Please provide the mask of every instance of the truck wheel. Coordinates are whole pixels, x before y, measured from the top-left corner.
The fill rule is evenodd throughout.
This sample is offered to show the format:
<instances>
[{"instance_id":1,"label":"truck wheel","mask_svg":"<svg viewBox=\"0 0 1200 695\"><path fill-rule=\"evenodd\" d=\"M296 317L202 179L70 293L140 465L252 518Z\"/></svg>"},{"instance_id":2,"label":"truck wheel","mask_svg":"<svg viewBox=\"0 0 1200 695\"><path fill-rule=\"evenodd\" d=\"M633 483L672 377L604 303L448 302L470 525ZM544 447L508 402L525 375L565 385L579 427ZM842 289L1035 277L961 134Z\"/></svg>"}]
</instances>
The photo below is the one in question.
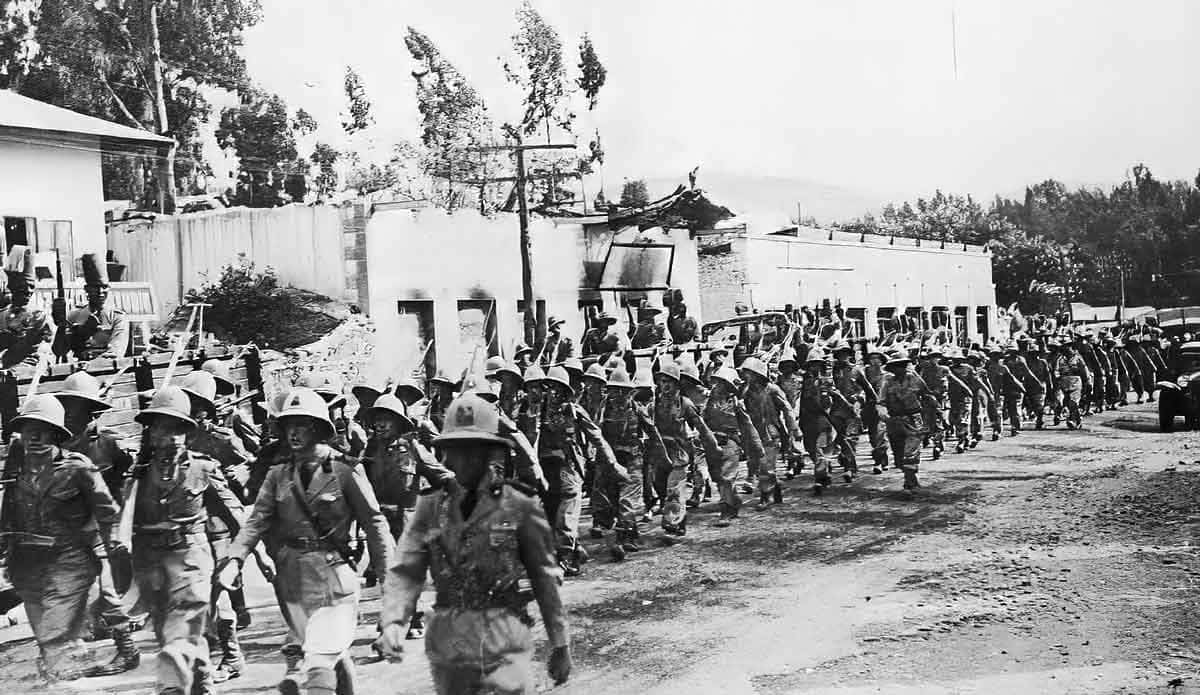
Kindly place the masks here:
<instances>
[{"instance_id":1,"label":"truck wheel","mask_svg":"<svg viewBox=\"0 0 1200 695\"><path fill-rule=\"evenodd\" d=\"M1165 405L1160 398L1158 411L1160 428L1161 432L1172 432L1174 429L1174 414L1169 405Z\"/></svg>"}]
</instances>

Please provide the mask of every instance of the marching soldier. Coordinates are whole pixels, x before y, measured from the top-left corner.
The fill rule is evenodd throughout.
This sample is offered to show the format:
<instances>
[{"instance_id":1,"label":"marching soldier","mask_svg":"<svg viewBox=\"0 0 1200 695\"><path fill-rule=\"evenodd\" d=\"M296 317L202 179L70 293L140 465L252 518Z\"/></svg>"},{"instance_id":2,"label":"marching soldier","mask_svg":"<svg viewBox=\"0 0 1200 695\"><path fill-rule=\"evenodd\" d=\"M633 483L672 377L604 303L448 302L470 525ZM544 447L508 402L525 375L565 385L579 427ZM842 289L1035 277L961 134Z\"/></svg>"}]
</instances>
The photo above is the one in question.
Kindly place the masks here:
<instances>
[{"instance_id":1,"label":"marching soldier","mask_svg":"<svg viewBox=\"0 0 1200 695\"><path fill-rule=\"evenodd\" d=\"M189 450L209 457L217 462L222 475L233 493L244 503L248 502L243 488L248 481L251 457L232 430L217 425L217 381L209 371L199 370L185 375L180 381L180 386L190 401L190 415L197 425L188 436L187 445ZM235 588L227 589L217 586L213 589L212 610L215 617L215 629L221 661L212 675L213 683L221 683L240 676L245 664L237 633L240 623L243 630L249 623L249 615L240 582ZM236 528L232 528L216 515L209 515L205 528L214 562L220 564L225 559Z\"/></svg>"},{"instance_id":2,"label":"marching soldier","mask_svg":"<svg viewBox=\"0 0 1200 695\"><path fill-rule=\"evenodd\" d=\"M124 480L133 463L133 457L120 446L118 434L99 425L98 414L112 407L100 397L102 389L98 379L81 370L72 374L64 380L61 390L53 394L61 403L65 412L65 425L73 435L62 443L60 448L86 456L97 468L114 499L121 499ZM108 630L116 647L116 655L107 665L98 665L87 672L87 676L108 676L136 669L140 663L140 652L133 639L129 616L113 578L113 569L107 556L101 560L101 580L95 585L98 592L95 609L100 621ZM129 557L117 557L116 562L127 562Z\"/></svg>"},{"instance_id":3,"label":"marching soldier","mask_svg":"<svg viewBox=\"0 0 1200 695\"><path fill-rule=\"evenodd\" d=\"M372 432L362 462L362 467L375 492L382 512L388 523L394 541L400 538L417 502L423 479L431 488L439 488L451 484L454 479L453 474L416 440L415 426L401 400L393 394L384 394L376 400L365 415ZM413 612L408 631L408 639L416 639L424 635L423 612Z\"/></svg>"},{"instance_id":4,"label":"marching soldier","mask_svg":"<svg viewBox=\"0 0 1200 695\"><path fill-rule=\"evenodd\" d=\"M270 469L249 518L231 546L225 565L218 576L225 587L234 583L244 561L261 540L270 538L276 553L277 589L290 625L303 642L304 689L310 695L328 695L345 690L353 681L353 664L348 655L356 627L360 583L351 560L351 524L356 523L366 534L373 570L381 577L390 563L393 548L388 525L364 471L347 463L343 455L327 444L336 434L324 398L308 388L297 388L288 393L277 419L288 451L277 465ZM295 695L301 691L298 680L287 675L279 685L280 693Z\"/></svg>"},{"instance_id":5,"label":"marching soldier","mask_svg":"<svg viewBox=\"0 0 1200 695\"><path fill-rule=\"evenodd\" d=\"M443 416L445 410L453 399L460 384L449 378L444 372L440 372L429 381L430 401L427 416L439 432L443 429ZM524 379L528 384L528 377Z\"/></svg>"},{"instance_id":6,"label":"marching soldier","mask_svg":"<svg viewBox=\"0 0 1200 695\"><path fill-rule=\"evenodd\" d=\"M656 480L656 488L663 499L662 516L663 531L670 535L682 536L686 534L686 501L690 496L688 485L688 468L693 456L692 441L687 431L688 426L696 430L704 440L711 436L694 403L680 392L680 368L674 360L664 357L659 362L659 372L655 375L656 393L653 412L654 427L652 433L659 456L653 469ZM778 502L780 489L777 483L774 488Z\"/></svg>"},{"instance_id":7,"label":"marching soldier","mask_svg":"<svg viewBox=\"0 0 1200 695\"><path fill-rule=\"evenodd\" d=\"M699 440L699 429L694 432L692 471L692 482L693 490L692 497L686 503L689 508L698 508L700 503L711 499L711 478L706 461L706 454L709 448L704 442ZM688 360L680 368L681 393L692 401L699 413L703 413L706 407L709 393L701 380L700 370L694 361Z\"/></svg>"},{"instance_id":8,"label":"marching soldier","mask_svg":"<svg viewBox=\"0 0 1200 695\"><path fill-rule=\"evenodd\" d=\"M782 503L782 488L778 481L777 470L781 438L779 433L786 432L796 441L801 435L790 406L783 391L775 384L770 381L766 365L759 358L749 358L741 364L741 373L746 381L745 404L751 420L758 432L762 443L764 454L757 467L760 508Z\"/></svg>"},{"instance_id":9,"label":"marching soldier","mask_svg":"<svg viewBox=\"0 0 1200 695\"><path fill-rule=\"evenodd\" d=\"M950 372L954 378L949 380L950 423L954 428L957 442L955 448L955 453L962 453L969 448L973 448L977 442L975 436L982 426L977 420L980 411L975 404L976 394L985 391L987 387L980 379L977 370L965 361L965 357L959 348L950 348L951 365Z\"/></svg>"},{"instance_id":10,"label":"marching soldier","mask_svg":"<svg viewBox=\"0 0 1200 695\"><path fill-rule=\"evenodd\" d=\"M983 438L984 417L986 412L990 412L992 405L996 400L996 394L992 391L984 364L987 359L983 353L972 348L968 352L966 359L967 364L975 374L977 382L981 388L975 390L970 418L972 431L971 448L975 448Z\"/></svg>"},{"instance_id":11,"label":"marching soldier","mask_svg":"<svg viewBox=\"0 0 1200 695\"><path fill-rule=\"evenodd\" d=\"M614 534L611 552L615 561L624 560L629 552L639 551L638 506L642 501L644 480L643 476L645 447L642 437L647 436L654 425L648 407L634 401L634 386L624 367L620 366L607 378L605 403L598 415L602 435L609 444L619 469L598 469L592 504L594 515L598 499L612 509L602 508L605 519L612 517ZM618 476L616 471L623 471L625 476Z\"/></svg>"},{"instance_id":12,"label":"marching soldier","mask_svg":"<svg viewBox=\"0 0 1200 695\"><path fill-rule=\"evenodd\" d=\"M945 431L942 414L944 410L951 376L950 369L941 363L943 353L940 347L934 346L927 349L919 373L929 388L933 397L926 401L923 415L928 431L927 437L932 445L931 459L939 460L944 450Z\"/></svg>"},{"instance_id":13,"label":"marching soldier","mask_svg":"<svg viewBox=\"0 0 1200 695\"><path fill-rule=\"evenodd\" d=\"M830 415L833 404L834 381L825 373L826 357L821 348L813 346L808 352L800 395L798 399L799 423L804 448L814 463L814 494L820 494L831 484L830 461L838 455L838 435Z\"/></svg>"},{"instance_id":14,"label":"marching soldier","mask_svg":"<svg viewBox=\"0 0 1200 695\"><path fill-rule=\"evenodd\" d=\"M872 453L873 465L872 473L878 475L888 468L888 443L885 424L879 416L878 403L868 401L862 412L863 425L867 432ZM871 346L866 349L867 363L863 370L869 384L877 395L882 386L886 373L884 366L887 356L879 346Z\"/></svg>"},{"instance_id":15,"label":"marching soldier","mask_svg":"<svg viewBox=\"0 0 1200 695\"><path fill-rule=\"evenodd\" d=\"M101 357L114 359L126 356L130 342L130 329L128 319L123 311L105 306L110 292L106 265L99 261L96 254L86 253L81 258L85 281L84 286L88 304L75 309L58 324L59 328L55 336L53 349L55 354L61 356L72 353L78 361L87 361Z\"/></svg>"},{"instance_id":16,"label":"marching soldier","mask_svg":"<svg viewBox=\"0 0 1200 695\"><path fill-rule=\"evenodd\" d=\"M935 398L921 377L909 369L911 359L899 348L892 355L886 365L889 375L885 380L879 395L881 405L886 411L886 422L889 441L895 458L904 476L904 489L910 492L920 487L917 475L920 461L921 441L926 430L923 414L926 405Z\"/></svg>"},{"instance_id":17,"label":"marching soldier","mask_svg":"<svg viewBox=\"0 0 1200 695\"><path fill-rule=\"evenodd\" d=\"M1066 423L1068 429L1076 429L1082 427L1080 400L1084 392L1090 385L1090 373L1084 361L1080 356L1075 345L1067 342L1063 347L1063 352L1056 365L1055 372L1059 387L1062 392L1064 406L1068 412L1068 417Z\"/></svg>"},{"instance_id":18,"label":"marching soldier","mask_svg":"<svg viewBox=\"0 0 1200 695\"><path fill-rule=\"evenodd\" d=\"M614 521L612 504L607 497L607 490L597 490L595 486L596 477L595 452L585 449L585 467L583 479L583 491L591 500L593 537L602 537L603 531L612 527ZM593 421L599 424L604 406L607 374L599 363L590 365L580 380L579 403ZM598 531L602 536L595 536Z\"/></svg>"},{"instance_id":19,"label":"marching soldier","mask_svg":"<svg viewBox=\"0 0 1200 695\"><path fill-rule=\"evenodd\" d=\"M1005 349L1004 366L1008 369L1010 377L1005 381L1004 412L1010 423L1011 431L1009 436L1016 436L1022 430L1022 410L1027 394L1027 388L1024 384L1035 380L1024 358L1020 354L1016 342L1010 342ZM1103 406L1103 397L1101 393L1100 399L1101 407Z\"/></svg>"},{"instance_id":20,"label":"marching soldier","mask_svg":"<svg viewBox=\"0 0 1200 695\"><path fill-rule=\"evenodd\" d=\"M790 407L794 411L800 397L803 380L802 375L798 367L794 350L789 347L785 347L777 366L779 372L776 382L783 392ZM785 479L792 480L798 472L802 470L804 453L799 443L787 437L785 441L785 450L784 457L786 461Z\"/></svg>"},{"instance_id":21,"label":"marching soldier","mask_svg":"<svg viewBox=\"0 0 1200 695\"><path fill-rule=\"evenodd\" d=\"M741 501L734 487L743 452L748 460L762 458L763 447L757 431L738 394L738 375L731 367L723 367L711 375L711 389L703 417L714 438L707 442L706 459L711 477L717 484L720 501L720 516L714 526L727 527L739 516Z\"/></svg>"},{"instance_id":22,"label":"marching soldier","mask_svg":"<svg viewBox=\"0 0 1200 695\"><path fill-rule=\"evenodd\" d=\"M11 304L0 311L0 367L7 369L17 364L36 364L42 347L48 344L53 333L53 325L43 311L29 309L28 305L36 283L32 252L25 246L17 245L12 247L5 267Z\"/></svg>"},{"instance_id":23,"label":"marching soldier","mask_svg":"<svg viewBox=\"0 0 1200 695\"><path fill-rule=\"evenodd\" d=\"M73 435L64 425L64 406L53 396L38 395L28 399L18 416L10 424L20 435L21 446L10 446L0 524L10 582L25 606L30 625L39 646L38 670L48 681L78 679L92 666L82 648L81 635L87 612L89 589L99 576L98 556L124 550L114 536L119 520L119 508L95 465L83 455L61 448L61 444Z\"/></svg>"},{"instance_id":24,"label":"marching soldier","mask_svg":"<svg viewBox=\"0 0 1200 695\"><path fill-rule=\"evenodd\" d=\"M1003 362L1004 349L998 345L993 345L987 351L988 361L985 371L986 377L991 393L991 397L988 402L988 416L991 423L992 433L991 440L996 441L1000 438L1004 417L1007 412L1005 398L1009 391L1010 383L1015 382L1015 378Z\"/></svg>"},{"instance_id":25,"label":"marching soldier","mask_svg":"<svg viewBox=\"0 0 1200 695\"><path fill-rule=\"evenodd\" d=\"M1053 380L1050 364L1042 357L1040 348L1036 342L1031 342L1027 348L1027 364L1030 377L1026 382L1026 400L1029 410L1034 414L1036 431L1044 429L1044 415L1047 391Z\"/></svg>"},{"instance_id":26,"label":"marching soldier","mask_svg":"<svg viewBox=\"0 0 1200 695\"><path fill-rule=\"evenodd\" d=\"M325 400L330 413L330 419L335 428L335 434L327 444L351 459L357 459L366 447L367 434L362 425L344 416L344 411L347 401L343 391L342 380L336 375L329 373L313 373L305 376L301 381L301 386L315 392Z\"/></svg>"},{"instance_id":27,"label":"marching soldier","mask_svg":"<svg viewBox=\"0 0 1200 695\"><path fill-rule=\"evenodd\" d=\"M188 435L198 426L192 418L190 399L179 387L169 386L158 389L149 406L134 417L144 428L143 447L133 471L126 504L133 506L133 566L141 600L149 609L160 649L156 670L159 695L183 695L212 692L207 633L214 563L205 528L210 515L219 516L233 532L238 528L241 505L227 486L217 461L186 448Z\"/></svg>"},{"instance_id":28,"label":"marching soldier","mask_svg":"<svg viewBox=\"0 0 1200 695\"><path fill-rule=\"evenodd\" d=\"M497 452L508 448L508 441L502 436L495 409L469 393L456 400L447 411L445 432L435 440L445 463L460 484L422 495L402 537L384 585L381 649L394 660L402 659L404 636L429 573L437 591L437 603L426 633L426 650L436 691L442 695L532 692L533 638L527 608L529 601L537 601L550 643L549 675L557 685L567 681L572 667L565 614L559 597L560 571L556 561L554 535L531 490L505 479L495 464Z\"/></svg>"},{"instance_id":29,"label":"marching soldier","mask_svg":"<svg viewBox=\"0 0 1200 695\"><path fill-rule=\"evenodd\" d=\"M832 352L835 360L833 370L834 386L842 398L833 404L831 418L839 436L838 440L843 467L857 473L857 444L864 427L866 407L873 410L878 396L865 373L854 361L854 348L850 343L843 341L835 345Z\"/></svg>"}]
</instances>

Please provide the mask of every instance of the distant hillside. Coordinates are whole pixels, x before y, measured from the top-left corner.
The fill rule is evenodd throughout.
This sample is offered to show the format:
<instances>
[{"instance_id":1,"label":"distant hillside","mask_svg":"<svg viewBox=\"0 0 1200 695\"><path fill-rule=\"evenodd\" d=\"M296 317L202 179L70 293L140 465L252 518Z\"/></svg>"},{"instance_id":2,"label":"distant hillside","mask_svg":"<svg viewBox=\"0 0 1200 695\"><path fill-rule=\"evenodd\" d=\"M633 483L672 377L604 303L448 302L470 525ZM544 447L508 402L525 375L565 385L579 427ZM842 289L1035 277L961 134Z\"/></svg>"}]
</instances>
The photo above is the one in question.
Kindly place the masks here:
<instances>
[{"instance_id":1,"label":"distant hillside","mask_svg":"<svg viewBox=\"0 0 1200 695\"><path fill-rule=\"evenodd\" d=\"M858 218L866 213L877 213L886 203L899 198L793 178L725 174L705 171L702 167L698 177L698 187L705 191L713 202L728 207L740 216L745 216L764 223L777 221L782 225L795 216L799 201L804 217L812 216L821 224ZM680 184L688 184L684 176L678 179L655 178L646 180L651 199L670 193ZM614 193L619 194L619 187Z\"/></svg>"}]
</instances>

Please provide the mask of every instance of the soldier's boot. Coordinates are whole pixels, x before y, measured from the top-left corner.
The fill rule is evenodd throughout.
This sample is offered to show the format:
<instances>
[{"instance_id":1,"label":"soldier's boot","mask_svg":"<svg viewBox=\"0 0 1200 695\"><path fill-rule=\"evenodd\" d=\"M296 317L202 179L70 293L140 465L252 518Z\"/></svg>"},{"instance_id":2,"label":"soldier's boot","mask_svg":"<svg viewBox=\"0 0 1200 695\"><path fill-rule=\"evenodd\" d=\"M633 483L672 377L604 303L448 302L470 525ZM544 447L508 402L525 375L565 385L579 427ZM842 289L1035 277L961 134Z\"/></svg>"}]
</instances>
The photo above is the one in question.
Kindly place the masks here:
<instances>
[{"instance_id":1,"label":"soldier's boot","mask_svg":"<svg viewBox=\"0 0 1200 695\"><path fill-rule=\"evenodd\" d=\"M338 695L355 695L357 688L357 679L354 660L349 654L345 654L334 666L335 682L335 693ZM308 693L314 693L311 689Z\"/></svg>"},{"instance_id":2,"label":"soldier's boot","mask_svg":"<svg viewBox=\"0 0 1200 695\"><path fill-rule=\"evenodd\" d=\"M208 662L201 662L198 660L193 670L193 678L191 691L191 695L215 695L216 691L215 686L214 673Z\"/></svg>"},{"instance_id":3,"label":"soldier's boot","mask_svg":"<svg viewBox=\"0 0 1200 695\"><path fill-rule=\"evenodd\" d=\"M93 666L84 673L85 677L101 677L115 675L136 669L140 663L140 651L132 637L132 632L127 625L111 629L112 636L116 649L116 653L110 663Z\"/></svg>"},{"instance_id":4,"label":"soldier's boot","mask_svg":"<svg viewBox=\"0 0 1200 695\"><path fill-rule=\"evenodd\" d=\"M759 501L755 508L761 511L767 509L771 506L770 492L760 492Z\"/></svg>"},{"instance_id":5,"label":"soldier's boot","mask_svg":"<svg viewBox=\"0 0 1200 695\"><path fill-rule=\"evenodd\" d=\"M364 588L370 588L376 586L378 583L378 578L374 570L368 567L363 574Z\"/></svg>"},{"instance_id":6,"label":"soldier's boot","mask_svg":"<svg viewBox=\"0 0 1200 695\"><path fill-rule=\"evenodd\" d=\"M223 683L229 680L240 677L245 666L244 658L238 641L234 620L217 620L217 633L221 656L221 662L218 667L213 673L212 678L215 683Z\"/></svg>"},{"instance_id":7,"label":"soldier's boot","mask_svg":"<svg viewBox=\"0 0 1200 695\"><path fill-rule=\"evenodd\" d=\"M627 557L627 551L624 545L628 535L627 531L620 525L614 527L614 542L610 549L610 551L613 561L618 562L624 561Z\"/></svg>"},{"instance_id":8,"label":"soldier's boot","mask_svg":"<svg viewBox=\"0 0 1200 695\"><path fill-rule=\"evenodd\" d=\"M960 454L964 453L967 447L967 439L964 437L959 437L956 443L955 449L955 453Z\"/></svg>"},{"instance_id":9,"label":"soldier's boot","mask_svg":"<svg viewBox=\"0 0 1200 695\"><path fill-rule=\"evenodd\" d=\"M425 628L423 619L424 615L424 611L415 611L410 621L410 625L406 634L406 640L412 640L419 639L423 637L425 633Z\"/></svg>"},{"instance_id":10,"label":"soldier's boot","mask_svg":"<svg viewBox=\"0 0 1200 695\"><path fill-rule=\"evenodd\" d=\"M285 677L299 674L299 667L304 658L303 649L300 645L294 644L284 645L281 651L285 659Z\"/></svg>"},{"instance_id":11,"label":"soldier's boot","mask_svg":"<svg viewBox=\"0 0 1200 695\"><path fill-rule=\"evenodd\" d=\"M310 668L307 672L304 687L305 695L336 695L338 691L338 676L334 669L328 668Z\"/></svg>"},{"instance_id":12,"label":"soldier's boot","mask_svg":"<svg viewBox=\"0 0 1200 695\"><path fill-rule=\"evenodd\" d=\"M560 550L557 555L558 564L565 577L575 577L580 575L581 571L573 550Z\"/></svg>"},{"instance_id":13,"label":"soldier's boot","mask_svg":"<svg viewBox=\"0 0 1200 695\"><path fill-rule=\"evenodd\" d=\"M720 505L719 517L711 524L715 527L727 527L731 525L733 520L737 517L736 511L732 510L728 504L722 502Z\"/></svg>"},{"instance_id":14,"label":"soldier's boot","mask_svg":"<svg viewBox=\"0 0 1200 695\"><path fill-rule=\"evenodd\" d=\"M909 468L904 468L902 471L904 475L904 484L903 486L905 490L914 490L920 487L917 477L916 471Z\"/></svg>"},{"instance_id":15,"label":"soldier's boot","mask_svg":"<svg viewBox=\"0 0 1200 695\"><path fill-rule=\"evenodd\" d=\"M240 587L233 590L228 593L231 606L236 614L236 626L237 630L246 630L252 623L252 619L247 606L245 597L244 588Z\"/></svg>"},{"instance_id":16,"label":"soldier's boot","mask_svg":"<svg viewBox=\"0 0 1200 695\"><path fill-rule=\"evenodd\" d=\"M776 483L772 491L772 499L775 504L783 504L783 497L782 488L780 484Z\"/></svg>"}]
</instances>

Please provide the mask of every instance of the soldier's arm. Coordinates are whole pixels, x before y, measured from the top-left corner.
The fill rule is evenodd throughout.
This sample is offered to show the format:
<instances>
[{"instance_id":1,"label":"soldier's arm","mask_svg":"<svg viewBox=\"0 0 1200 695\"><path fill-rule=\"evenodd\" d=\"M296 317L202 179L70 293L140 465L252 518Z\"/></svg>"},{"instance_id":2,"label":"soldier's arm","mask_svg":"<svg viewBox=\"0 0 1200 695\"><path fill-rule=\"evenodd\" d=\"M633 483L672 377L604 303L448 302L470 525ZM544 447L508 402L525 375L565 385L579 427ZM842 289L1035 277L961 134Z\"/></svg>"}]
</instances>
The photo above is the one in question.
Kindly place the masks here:
<instances>
[{"instance_id":1,"label":"soldier's arm","mask_svg":"<svg viewBox=\"0 0 1200 695\"><path fill-rule=\"evenodd\" d=\"M873 385L862 370L856 369L855 374L855 378L862 391L867 403L874 403L878 401L878 394Z\"/></svg>"},{"instance_id":2,"label":"soldier's arm","mask_svg":"<svg viewBox=\"0 0 1200 695\"><path fill-rule=\"evenodd\" d=\"M420 496L416 509L406 524L383 583L381 625L399 624L407 628L424 585L429 564L429 551L425 540L436 516L437 505L442 493L435 492Z\"/></svg>"},{"instance_id":3,"label":"soldier's arm","mask_svg":"<svg viewBox=\"0 0 1200 695\"><path fill-rule=\"evenodd\" d=\"M597 463L616 473L619 478L628 478L628 474L618 462L615 455L607 441L603 436L600 428L591 418L582 406L574 403L573 408L579 428L585 439L595 450Z\"/></svg>"},{"instance_id":4,"label":"soldier's arm","mask_svg":"<svg viewBox=\"0 0 1200 695\"><path fill-rule=\"evenodd\" d=\"M234 539L229 549L229 556L243 562L270 529L276 517L276 494L281 468L272 466L267 472L258 493L251 512Z\"/></svg>"},{"instance_id":5,"label":"soldier's arm","mask_svg":"<svg viewBox=\"0 0 1200 695\"><path fill-rule=\"evenodd\" d=\"M98 468L89 461L86 465L80 465L77 474L77 485L85 497L88 505L99 528L102 539L106 546L115 540L121 514L120 507L113 497Z\"/></svg>"},{"instance_id":6,"label":"soldier's arm","mask_svg":"<svg viewBox=\"0 0 1200 695\"><path fill-rule=\"evenodd\" d=\"M707 451L718 449L718 445L715 436L699 412L694 403L689 398L683 397L683 415L686 422L698 431L703 450Z\"/></svg>"},{"instance_id":7,"label":"soldier's arm","mask_svg":"<svg viewBox=\"0 0 1200 695\"><path fill-rule=\"evenodd\" d=\"M211 460L211 470L209 476L209 485L204 494L204 503L209 513L216 516L224 521L235 534L243 524L241 518L243 510L241 502L230 488L227 480L219 465L215 460Z\"/></svg>"},{"instance_id":8,"label":"soldier's arm","mask_svg":"<svg viewBox=\"0 0 1200 695\"><path fill-rule=\"evenodd\" d=\"M948 377L951 382L955 384L964 391L969 393L973 393L969 386L956 376L951 369L948 373Z\"/></svg>"},{"instance_id":9,"label":"soldier's arm","mask_svg":"<svg viewBox=\"0 0 1200 695\"><path fill-rule=\"evenodd\" d=\"M372 488L361 466L348 469L352 472L342 481L346 497L360 528L366 533L372 568L378 576L384 576L390 566L394 549L391 538L388 523L380 508Z\"/></svg>"},{"instance_id":10,"label":"soldier's arm","mask_svg":"<svg viewBox=\"0 0 1200 695\"><path fill-rule=\"evenodd\" d=\"M117 358L123 357L127 354L130 338L130 330L128 318L122 311L113 311L113 325L107 347L104 353L104 357Z\"/></svg>"},{"instance_id":11,"label":"soldier's arm","mask_svg":"<svg viewBox=\"0 0 1200 695\"><path fill-rule=\"evenodd\" d=\"M799 437L799 428L792 407L788 404L786 395L778 385L774 384L768 384L768 394L774 403L787 433L794 437Z\"/></svg>"},{"instance_id":12,"label":"soldier's arm","mask_svg":"<svg viewBox=\"0 0 1200 695\"><path fill-rule=\"evenodd\" d=\"M417 467L417 473L421 476L434 488L441 488L455 480L455 475L437 459L435 455L421 443L414 438L409 441L416 457Z\"/></svg>"},{"instance_id":13,"label":"soldier's arm","mask_svg":"<svg viewBox=\"0 0 1200 695\"><path fill-rule=\"evenodd\" d=\"M550 526L540 506L531 499L524 506L524 518L518 528L518 545L522 563L532 584L551 648L565 647L570 643L565 613L559 593L562 576L556 558L553 536Z\"/></svg>"},{"instance_id":14,"label":"soldier's arm","mask_svg":"<svg viewBox=\"0 0 1200 695\"><path fill-rule=\"evenodd\" d=\"M518 477L532 484L540 491L548 489L547 482L541 468L536 449L528 437L511 418L500 411L501 434L510 441Z\"/></svg>"},{"instance_id":15,"label":"soldier's arm","mask_svg":"<svg viewBox=\"0 0 1200 695\"><path fill-rule=\"evenodd\" d=\"M743 441L743 449L748 458L762 459L765 455L765 450L759 433L750 418L742 402L738 399L736 403L736 416Z\"/></svg>"}]
</instances>

